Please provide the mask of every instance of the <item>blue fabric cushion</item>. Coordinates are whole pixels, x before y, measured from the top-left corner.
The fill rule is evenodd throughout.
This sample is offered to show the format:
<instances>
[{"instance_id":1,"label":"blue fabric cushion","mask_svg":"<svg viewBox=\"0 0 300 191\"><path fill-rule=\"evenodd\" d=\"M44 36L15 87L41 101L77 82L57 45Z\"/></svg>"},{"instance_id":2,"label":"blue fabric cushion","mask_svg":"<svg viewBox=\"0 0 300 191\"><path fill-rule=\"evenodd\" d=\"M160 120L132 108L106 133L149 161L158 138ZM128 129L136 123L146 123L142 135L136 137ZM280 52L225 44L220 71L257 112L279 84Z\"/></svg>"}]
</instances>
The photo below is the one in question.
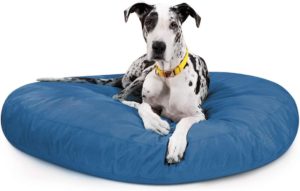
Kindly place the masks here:
<instances>
[{"instance_id":1,"label":"blue fabric cushion","mask_svg":"<svg viewBox=\"0 0 300 191\"><path fill-rule=\"evenodd\" d=\"M216 178L248 171L262 166L276 159L286 151L294 140L298 127L298 112L294 101L287 91L275 83L255 77L229 73L211 73L211 84L208 98L202 107L207 111L208 120L194 125L190 130L188 136L188 144L183 161L175 165L166 165L165 160L166 148L169 136L160 136L144 129L143 124L136 110L110 98L120 90L113 87L89 84L69 83L33 83L22 87L13 92L7 99L3 107L1 120L3 132L12 145L28 154L64 167L100 177L128 182L154 184L167 184L191 182ZM115 77L121 75L108 75L104 77ZM174 131L176 123L171 124Z\"/></svg>"}]
</instances>

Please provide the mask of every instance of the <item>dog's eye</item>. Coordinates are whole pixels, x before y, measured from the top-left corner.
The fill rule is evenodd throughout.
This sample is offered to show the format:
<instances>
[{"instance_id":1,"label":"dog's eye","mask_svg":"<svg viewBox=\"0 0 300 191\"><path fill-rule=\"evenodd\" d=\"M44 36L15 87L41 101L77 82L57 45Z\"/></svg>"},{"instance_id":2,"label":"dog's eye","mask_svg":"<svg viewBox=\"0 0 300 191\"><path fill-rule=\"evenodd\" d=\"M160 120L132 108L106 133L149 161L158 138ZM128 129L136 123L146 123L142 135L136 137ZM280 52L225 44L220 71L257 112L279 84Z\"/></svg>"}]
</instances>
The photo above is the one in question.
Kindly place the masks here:
<instances>
[{"instance_id":1,"label":"dog's eye","mask_svg":"<svg viewBox=\"0 0 300 191\"><path fill-rule=\"evenodd\" d=\"M171 22L170 27L170 29L177 29L178 28L178 24L175 22Z\"/></svg>"},{"instance_id":2,"label":"dog's eye","mask_svg":"<svg viewBox=\"0 0 300 191\"><path fill-rule=\"evenodd\" d=\"M145 23L145 25L148 26L152 24L152 20L148 19L150 20L146 20Z\"/></svg>"}]
</instances>

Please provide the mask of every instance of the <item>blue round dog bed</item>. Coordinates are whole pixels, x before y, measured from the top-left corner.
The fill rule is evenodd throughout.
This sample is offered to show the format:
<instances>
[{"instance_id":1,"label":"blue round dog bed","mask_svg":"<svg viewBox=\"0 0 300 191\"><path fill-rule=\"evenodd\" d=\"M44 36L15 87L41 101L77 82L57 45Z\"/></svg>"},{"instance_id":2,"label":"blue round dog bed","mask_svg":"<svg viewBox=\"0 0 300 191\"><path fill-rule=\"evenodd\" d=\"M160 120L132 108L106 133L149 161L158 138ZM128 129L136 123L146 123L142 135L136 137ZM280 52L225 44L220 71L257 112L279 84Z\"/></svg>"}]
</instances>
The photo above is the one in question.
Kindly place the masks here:
<instances>
[{"instance_id":1,"label":"blue round dog bed","mask_svg":"<svg viewBox=\"0 0 300 191\"><path fill-rule=\"evenodd\" d=\"M188 136L188 144L183 161L175 165L166 165L165 160L166 149L169 136L160 136L144 129L143 124L136 110L110 98L120 90L113 87L92 84L43 82L26 85L14 91L7 99L3 107L1 118L3 132L12 145L28 154L58 165L71 169L100 177L128 182L152 184L173 184L206 180L236 174L260 167L278 158L289 148L295 137L298 127L298 115L297 108L293 99L286 90L274 83L263 79L239 74L225 73L210 73L211 79L211 84L208 97L203 106L207 113L208 120L195 124L190 130ZM121 75L108 75L104 77L116 77ZM176 124L172 122L171 127L174 129Z\"/></svg>"}]
</instances>

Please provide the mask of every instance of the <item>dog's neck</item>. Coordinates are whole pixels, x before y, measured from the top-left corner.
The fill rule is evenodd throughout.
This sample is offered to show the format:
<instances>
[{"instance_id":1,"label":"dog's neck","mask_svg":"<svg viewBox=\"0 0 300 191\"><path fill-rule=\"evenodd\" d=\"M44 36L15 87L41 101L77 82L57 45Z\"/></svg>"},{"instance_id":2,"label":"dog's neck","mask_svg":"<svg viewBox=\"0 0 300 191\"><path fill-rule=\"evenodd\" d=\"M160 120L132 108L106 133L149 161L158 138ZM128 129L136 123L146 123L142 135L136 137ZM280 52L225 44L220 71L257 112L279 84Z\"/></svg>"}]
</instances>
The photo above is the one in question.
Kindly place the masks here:
<instances>
[{"instance_id":1,"label":"dog's neck","mask_svg":"<svg viewBox=\"0 0 300 191\"><path fill-rule=\"evenodd\" d=\"M184 41L182 37L179 44L178 42L175 46L173 54L171 57L170 61L159 61L157 62L159 67L163 70L166 71L170 71L177 67L181 62L183 60L186 53L187 49L186 43Z\"/></svg>"}]
</instances>

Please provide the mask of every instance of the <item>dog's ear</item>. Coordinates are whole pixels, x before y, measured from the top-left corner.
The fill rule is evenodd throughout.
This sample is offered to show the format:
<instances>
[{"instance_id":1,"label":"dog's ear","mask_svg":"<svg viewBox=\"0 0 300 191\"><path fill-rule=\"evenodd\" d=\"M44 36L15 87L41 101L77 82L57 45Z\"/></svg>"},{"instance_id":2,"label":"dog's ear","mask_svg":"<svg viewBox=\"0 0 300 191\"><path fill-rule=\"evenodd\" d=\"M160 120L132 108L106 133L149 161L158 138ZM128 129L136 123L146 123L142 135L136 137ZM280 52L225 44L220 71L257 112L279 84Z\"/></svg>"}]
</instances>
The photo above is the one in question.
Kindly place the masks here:
<instances>
[{"instance_id":1,"label":"dog's ear","mask_svg":"<svg viewBox=\"0 0 300 191\"><path fill-rule=\"evenodd\" d=\"M196 22L196 26L199 27L200 25L201 18L195 11L192 7L185 3L181 3L181 4L176 5L172 7L172 10L176 12L174 13L177 13L179 17L179 19L181 22L182 23L186 20L189 15L194 18Z\"/></svg>"},{"instance_id":2,"label":"dog's ear","mask_svg":"<svg viewBox=\"0 0 300 191\"><path fill-rule=\"evenodd\" d=\"M144 3L137 3L133 5L124 11L125 22L127 22L130 14L134 12L137 14L141 22L142 22L144 18L154 7L155 6Z\"/></svg>"}]
</instances>

